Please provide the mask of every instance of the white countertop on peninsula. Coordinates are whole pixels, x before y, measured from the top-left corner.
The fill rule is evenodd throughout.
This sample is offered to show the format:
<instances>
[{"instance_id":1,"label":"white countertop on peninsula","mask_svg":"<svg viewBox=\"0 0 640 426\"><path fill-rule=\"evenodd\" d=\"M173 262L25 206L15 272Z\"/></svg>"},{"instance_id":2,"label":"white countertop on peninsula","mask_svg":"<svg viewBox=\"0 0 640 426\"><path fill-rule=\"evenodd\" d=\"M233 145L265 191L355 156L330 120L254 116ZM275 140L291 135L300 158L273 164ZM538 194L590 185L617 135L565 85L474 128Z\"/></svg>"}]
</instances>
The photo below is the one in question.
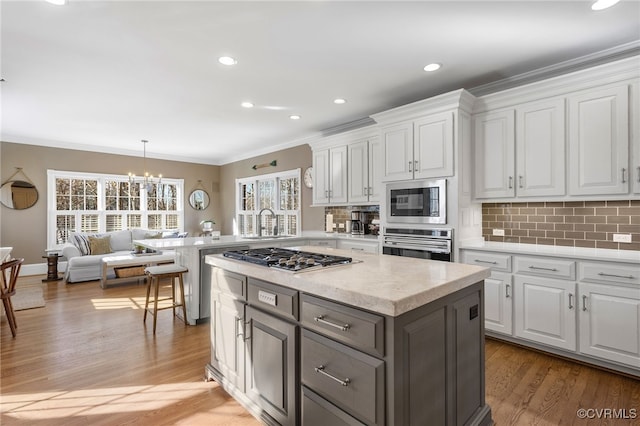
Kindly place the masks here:
<instances>
[{"instance_id":1,"label":"white countertop on peninsula","mask_svg":"<svg viewBox=\"0 0 640 426\"><path fill-rule=\"evenodd\" d=\"M221 255L206 255L207 263L229 271L238 273L371 311L392 316L397 316L469 286L490 276L490 269L471 265L386 255L359 253L355 257L351 251L321 247L311 246L297 248L308 251L348 256L359 262L298 273L293 273L226 258Z\"/></svg>"},{"instance_id":2,"label":"white countertop on peninsula","mask_svg":"<svg viewBox=\"0 0 640 426\"><path fill-rule=\"evenodd\" d=\"M147 247L157 250L164 250L195 247L200 248L209 248L231 246L246 245L271 241L279 243L286 243L288 240L293 245L300 245L300 240L315 239L342 239L354 241L365 241L378 242L378 236L366 235L352 235L344 233L326 233L322 231L305 231L299 236L291 236L272 238L262 238L260 239L229 235L223 235L216 239L209 237L198 237L176 238L136 240L135 242Z\"/></svg>"},{"instance_id":3,"label":"white countertop on peninsula","mask_svg":"<svg viewBox=\"0 0 640 426\"><path fill-rule=\"evenodd\" d=\"M640 264L640 251L626 250L603 249L559 246L498 242L479 241L475 242L464 242L460 245L459 249L474 249L507 253L522 255L539 255L599 261L614 261Z\"/></svg>"}]
</instances>

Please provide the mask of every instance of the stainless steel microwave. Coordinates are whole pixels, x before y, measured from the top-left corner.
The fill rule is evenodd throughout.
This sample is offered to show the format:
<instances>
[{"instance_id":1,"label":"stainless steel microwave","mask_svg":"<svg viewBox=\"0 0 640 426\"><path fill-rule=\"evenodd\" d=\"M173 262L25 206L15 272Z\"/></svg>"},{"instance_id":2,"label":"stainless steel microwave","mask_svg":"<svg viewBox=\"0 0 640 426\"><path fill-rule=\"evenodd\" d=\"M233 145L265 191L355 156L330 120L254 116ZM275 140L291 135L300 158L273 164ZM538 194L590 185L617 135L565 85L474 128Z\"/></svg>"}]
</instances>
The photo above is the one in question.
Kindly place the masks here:
<instances>
[{"instance_id":1,"label":"stainless steel microwave","mask_svg":"<svg viewBox=\"0 0 640 426\"><path fill-rule=\"evenodd\" d=\"M386 209L387 223L428 224L446 224L446 179L397 182L386 184Z\"/></svg>"}]
</instances>

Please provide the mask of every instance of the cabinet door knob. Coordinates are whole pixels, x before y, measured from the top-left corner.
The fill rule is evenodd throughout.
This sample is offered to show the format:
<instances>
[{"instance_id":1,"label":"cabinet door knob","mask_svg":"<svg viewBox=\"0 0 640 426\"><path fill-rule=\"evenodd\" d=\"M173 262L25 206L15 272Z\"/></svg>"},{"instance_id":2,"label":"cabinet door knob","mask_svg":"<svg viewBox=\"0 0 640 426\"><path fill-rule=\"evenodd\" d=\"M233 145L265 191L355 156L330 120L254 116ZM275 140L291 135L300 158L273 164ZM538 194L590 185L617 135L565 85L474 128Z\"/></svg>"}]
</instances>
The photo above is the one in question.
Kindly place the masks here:
<instances>
[{"instance_id":1,"label":"cabinet door knob","mask_svg":"<svg viewBox=\"0 0 640 426\"><path fill-rule=\"evenodd\" d=\"M414 171L412 169L413 162L411 161L408 162L409 166L409 172L410 172Z\"/></svg>"},{"instance_id":2,"label":"cabinet door knob","mask_svg":"<svg viewBox=\"0 0 640 426\"><path fill-rule=\"evenodd\" d=\"M521 188L525 187L523 185L523 176L521 175L519 175L519 188L523 189Z\"/></svg>"},{"instance_id":3,"label":"cabinet door knob","mask_svg":"<svg viewBox=\"0 0 640 426\"><path fill-rule=\"evenodd\" d=\"M626 168L622 168L622 183L626 183Z\"/></svg>"},{"instance_id":4,"label":"cabinet door knob","mask_svg":"<svg viewBox=\"0 0 640 426\"><path fill-rule=\"evenodd\" d=\"M583 311L587 311L587 297L588 296L584 295L582 297L582 302L583 306L582 309Z\"/></svg>"},{"instance_id":5,"label":"cabinet door knob","mask_svg":"<svg viewBox=\"0 0 640 426\"><path fill-rule=\"evenodd\" d=\"M505 296L506 298L510 298L510 286L511 288L510 284L506 284L505 289L506 293Z\"/></svg>"},{"instance_id":6,"label":"cabinet door knob","mask_svg":"<svg viewBox=\"0 0 640 426\"><path fill-rule=\"evenodd\" d=\"M640 166L638 166L637 169L637 182L640 183Z\"/></svg>"},{"instance_id":7,"label":"cabinet door knob","mask_svg":"<svg viewBox=\"0 0 640 426\"><path fill-rule=\"evenodd\" d=\"M511 176L509 176L508 181L508 188L511 189L513 188L513 177Z\"/></svg>"}]
</instances>

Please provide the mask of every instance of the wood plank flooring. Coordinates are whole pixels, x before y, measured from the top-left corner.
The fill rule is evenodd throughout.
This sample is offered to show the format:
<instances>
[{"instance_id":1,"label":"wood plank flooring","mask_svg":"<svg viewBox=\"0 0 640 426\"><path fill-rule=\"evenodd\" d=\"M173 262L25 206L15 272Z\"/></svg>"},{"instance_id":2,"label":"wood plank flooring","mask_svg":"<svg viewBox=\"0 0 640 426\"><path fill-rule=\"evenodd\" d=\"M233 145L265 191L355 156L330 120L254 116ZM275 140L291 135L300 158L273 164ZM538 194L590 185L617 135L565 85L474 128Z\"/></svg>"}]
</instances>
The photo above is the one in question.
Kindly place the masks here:
<instances>
[{"instance_id":1,"label":"wood plank flooring","mask_svg":"<svg viewBox=\"0 0 640 426\"><path fill-rule=\"evenodd\" d=\"M152 321L143 326L144 286L132 284L101 290L98 281L67 285L61 281L46 284L44 308L16 312L19 334L12 338L6 319L2 317L0 346L0 425L219 425L240 426L261 424L244 410L214 382L203 382L204 368L210 356L208 325L188 326L171 318L171 311L160 311L156 336L152 335ZM610 418L578 419L577 409L624 409L628 415L635 409L640 418L640 381L554 357L488 338L486 349L486 394L496 425L640 425L640 419L614 419ZM17 285L40 281L43 276L22 277Z\"/></svg>"}]
</instances>

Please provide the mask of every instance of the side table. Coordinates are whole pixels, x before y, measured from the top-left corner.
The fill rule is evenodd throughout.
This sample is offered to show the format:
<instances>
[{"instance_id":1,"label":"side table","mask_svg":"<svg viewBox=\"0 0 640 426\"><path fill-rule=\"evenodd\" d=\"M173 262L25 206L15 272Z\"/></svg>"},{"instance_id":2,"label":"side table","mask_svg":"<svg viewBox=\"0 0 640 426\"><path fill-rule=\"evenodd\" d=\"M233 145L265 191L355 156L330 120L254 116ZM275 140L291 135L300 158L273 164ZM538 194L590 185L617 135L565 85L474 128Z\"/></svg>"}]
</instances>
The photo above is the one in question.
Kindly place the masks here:
<instances>
[{"instance_id":1,"label":"side table","mask_svg":"<svg viewBox=\"0 0 640 426\"><path fill-rule=\"evenodd\" d=\"M46 279L42 279L42 282L46 282L57 281L61 279L58 273L58 258L60 257L58 253L49 253L45 256L41 257L47 259L47 275Z\"/></svg>"}]
</instances>

